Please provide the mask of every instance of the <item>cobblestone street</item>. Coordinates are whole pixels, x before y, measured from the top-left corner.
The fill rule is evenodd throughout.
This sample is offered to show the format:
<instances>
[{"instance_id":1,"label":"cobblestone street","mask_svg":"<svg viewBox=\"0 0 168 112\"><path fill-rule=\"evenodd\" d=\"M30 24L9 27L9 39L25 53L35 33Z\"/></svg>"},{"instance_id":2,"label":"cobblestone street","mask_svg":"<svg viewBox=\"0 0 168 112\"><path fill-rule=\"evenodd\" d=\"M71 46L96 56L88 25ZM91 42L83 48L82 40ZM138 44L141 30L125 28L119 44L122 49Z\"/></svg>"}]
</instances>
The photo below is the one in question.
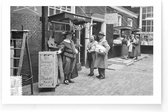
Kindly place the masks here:
<instances>
[{"instance_id":1,"label":"cobblestone street","mask_svg":"<svg viewBox=\"0 0 168 112\"><path fill-rule=\"evenodd\" d=\"M38 92L37 84L38 83L34 84L34 95L152 95L153 93L153 55L149 56L144 58L128 66L126 65L115 64L111 64L115 66L117 65L117 67L113 69L107 69L106 72L106 77L104 80L100 80L96 78L96 74L97 76L98 74L97 70L95 70L95 75L91 77L87 76L88 72L89 74L89 69L84 68L83 66L82 71L79 72L79 76L78 77L74 79L75 83L68 85L61 84L57 87L55 89L51 89Z\"/></svg>"}]
</instances>

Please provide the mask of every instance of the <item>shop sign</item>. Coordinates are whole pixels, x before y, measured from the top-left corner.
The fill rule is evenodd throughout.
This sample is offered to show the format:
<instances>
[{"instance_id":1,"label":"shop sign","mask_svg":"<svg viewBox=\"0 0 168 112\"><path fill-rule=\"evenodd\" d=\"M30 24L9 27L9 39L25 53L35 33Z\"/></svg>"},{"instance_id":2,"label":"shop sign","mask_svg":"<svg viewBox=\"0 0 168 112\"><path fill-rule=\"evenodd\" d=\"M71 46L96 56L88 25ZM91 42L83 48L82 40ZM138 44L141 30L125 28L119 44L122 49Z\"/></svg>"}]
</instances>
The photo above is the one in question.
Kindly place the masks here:
<instances>
[{"instance_id":1,"label":"shop sign","mask_svg":"<svg viewBox=\"0 0 168 112\"><path fill-rule=\"evenodd\" d=\"M74 18L80 20L84 20L84 22L86 18L74 15Z\"/></svg>"}]
</instances>

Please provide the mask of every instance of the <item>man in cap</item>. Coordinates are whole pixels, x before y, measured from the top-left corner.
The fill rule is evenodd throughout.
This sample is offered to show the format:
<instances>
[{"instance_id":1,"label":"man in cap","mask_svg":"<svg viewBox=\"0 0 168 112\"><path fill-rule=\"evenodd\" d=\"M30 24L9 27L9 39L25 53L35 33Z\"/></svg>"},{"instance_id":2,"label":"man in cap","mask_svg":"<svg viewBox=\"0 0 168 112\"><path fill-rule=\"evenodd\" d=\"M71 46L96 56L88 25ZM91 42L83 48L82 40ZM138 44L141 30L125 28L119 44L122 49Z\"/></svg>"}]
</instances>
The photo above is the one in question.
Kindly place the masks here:
<instances>
[{"instance_id":1,"label":"man in cap","mask_svg":"<svg viewBox=\"0 0 168 112\"><path fill-rule=\"evenodd\" d=\"M106 56L108 56L108 52L110 48L110 45L109 47L108 43L104 37L105 37L104 33L103 32L99 32L98 37L98 42L96 52L96 58L94 66L96 68L98 68L99 75L95 77L97 77L99 79L104 79L105 77L105 68L106 68L108 67L107 62L108 57Z\"/></svg>"},{"instance_id":2,"label":"man in cap","mask_svg":"<svg viewBox=\"0 0 168 112\"><path fill-rule=\"evenodd\" d=\"M61 41L60 48L61 52L62 50L63 56L63 62L64 78L64 84L68 85L69 83L73 83L75 82L71 80L73 70L74 70L76 62L76 55L78 52L78 51L75 47L75 45L73 41L72 40L72 34L74 33L70 32L67 32L64 34L65 38L63 41L62 43Z\"/></svg>"}]
</instances>

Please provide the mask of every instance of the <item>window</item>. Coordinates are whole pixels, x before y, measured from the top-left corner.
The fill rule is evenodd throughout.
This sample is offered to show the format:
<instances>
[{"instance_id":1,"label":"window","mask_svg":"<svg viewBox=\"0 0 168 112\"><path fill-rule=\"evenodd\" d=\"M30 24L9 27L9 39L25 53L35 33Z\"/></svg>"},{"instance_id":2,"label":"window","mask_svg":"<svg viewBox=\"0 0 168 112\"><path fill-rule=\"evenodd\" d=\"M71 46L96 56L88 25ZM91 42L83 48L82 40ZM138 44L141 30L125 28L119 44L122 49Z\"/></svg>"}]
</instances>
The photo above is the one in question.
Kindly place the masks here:
<instances>
[{"instance_id":1,"label":"window","mask_svg":"<svg viewBox=\"0 0 168 112\"><path fill-rule=\"evenodd\" d=\"M142 32L153 32L153 7L143 7L142 10Z\"/></svg>"},{"instance_id":2,"label":"window","mask_svg":"<svg viewBox=\"0 0 168 112\"><path fill-rule=\"evenodd\" d=\"M50 15L54 15L55 14L55 10L51 8L49 11Z\"/></svg>"},{"instance_id":3,"label":"window","mask_svg":"<svg viewBox=\"0 0 168 112\"><path fill-rule=\"evenodd\" d=\"M153 32L153 20L143 20L142 23L142 31L145 32Z\"/></svg>"},{"instance_id":4,"label":"window","mask_svg":"<svg viewBox=\"0 0 168 112\"><path fill-rule=\"evenodd\" d=\"M143 7L142 10L142 19L153 18L153 7Z\"/></svg>"},{"instance_id":5,"label":"window","mask_svg":"<svg viewBox=\"0 0 168 112\"><path fill-rule=\"evenodd\" d=\"M118 15L118 26L122 26L122 16L120 15Z\"/></svg>"},{"instance_id":6,"label":"window","mask_svg":"<svg viewBox=\"0 0 168 112\"><path fill-rule=\"evenodd\" d=\"M67 11L71 11L71 6L67 6Z\"/></svg>"},{"instance_id":7,"label":"window","mask_svg":"<svg viewBox=\"0 0 168 112\"><path fill-rule=\"evenodd\" d=\"M128 26L132 27L133 23L133 20L130 18L128 18L127 21L127 26Z\"/></svg>"},{"instance_id":8,"label":"window","mask_svg":"<svg viewBox=\"0 0 168 112\"><path fill-rule=\"evenodd\" d=\"M49 6L48 9L48 16L54 15L62 12L67 12L74 13L72 9L72 6Z\"/></svg>"}]
</instances>

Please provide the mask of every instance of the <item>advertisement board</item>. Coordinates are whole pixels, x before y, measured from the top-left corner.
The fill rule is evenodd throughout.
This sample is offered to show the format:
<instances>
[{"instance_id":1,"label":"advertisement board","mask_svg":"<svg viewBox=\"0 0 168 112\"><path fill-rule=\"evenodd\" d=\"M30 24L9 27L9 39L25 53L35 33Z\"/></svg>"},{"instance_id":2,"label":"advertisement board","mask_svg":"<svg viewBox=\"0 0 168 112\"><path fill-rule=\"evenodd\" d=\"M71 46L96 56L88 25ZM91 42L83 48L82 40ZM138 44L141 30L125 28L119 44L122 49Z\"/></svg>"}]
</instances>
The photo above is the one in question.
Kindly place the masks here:
<instances>
[{"instance_id":1,"label":"advertisement board","mask_svg":"<svg viewBox=\"0 0 168 112\"><path fill-rule=\"evenodd\" d=\"M46 51L44 52L39 52L39 80L38 87L41 88L55 88L55 87L57 83L58 70L58 66L57 53L55 52L50 51Z\"/></svg>"}]
</instances>

